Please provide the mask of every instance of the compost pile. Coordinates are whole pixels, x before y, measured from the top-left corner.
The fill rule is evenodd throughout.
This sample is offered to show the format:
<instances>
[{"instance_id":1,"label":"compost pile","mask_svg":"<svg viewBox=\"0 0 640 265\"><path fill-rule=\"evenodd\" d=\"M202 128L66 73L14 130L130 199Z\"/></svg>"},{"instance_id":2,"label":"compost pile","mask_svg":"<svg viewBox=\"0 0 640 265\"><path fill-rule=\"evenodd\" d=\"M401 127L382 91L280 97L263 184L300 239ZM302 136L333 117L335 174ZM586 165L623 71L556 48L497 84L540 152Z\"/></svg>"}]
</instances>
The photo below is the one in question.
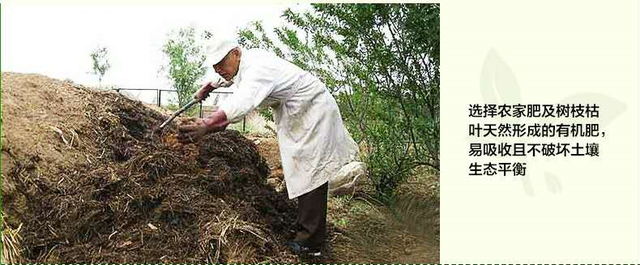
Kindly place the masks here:
<instances>
[{"instance_id":1,"label":"compost pile","mask_svg":"<svg viewBox=\"0 0 640 265\"><path fill-rule=\"evenodd\" d=\"M115 262L119 263L152 262L176 263L289 262L295 261L295 257L284 249L283 245L295 216L295 203L287 198L286 192L278 193L265 184L269 169L253 143L234 130L209 135L197 144L182 145L176 141L176 125L171 125L161 134L152 134L152 128L160 124L167 116L113 92L88 89L69 82L52 79L39 75L2 73L3 132L2 140L3 208L3 230L14 232L14 258L21 262L78 263Z\"/></svg>"}]
</instances>

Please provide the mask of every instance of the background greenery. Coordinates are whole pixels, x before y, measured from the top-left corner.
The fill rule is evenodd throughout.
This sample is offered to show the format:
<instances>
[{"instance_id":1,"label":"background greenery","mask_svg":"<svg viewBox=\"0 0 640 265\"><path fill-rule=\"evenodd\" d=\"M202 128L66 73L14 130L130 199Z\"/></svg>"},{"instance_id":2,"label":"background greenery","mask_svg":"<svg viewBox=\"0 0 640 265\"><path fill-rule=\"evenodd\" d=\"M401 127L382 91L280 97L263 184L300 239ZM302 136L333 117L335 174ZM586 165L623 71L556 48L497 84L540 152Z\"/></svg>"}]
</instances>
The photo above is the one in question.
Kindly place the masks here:
<instances>
[{"instance_id":1,"label":"background greenery","mask_svg":"<svg viewBox=\"0 0 640 265\"><path fill-rule=\"evenodd\" d=\"M312 11L296 12L289 9L282 14L287 25L266 31L259 21L239 31L239 42L247 48L260 48L269 50L319 77L336 98L349 131L362 148L363 159L368 165L370 177L375 185L377 198L385 200L392 198L400 185L418 168L427 167L432 173L439 174L439 93L440 87L439 24L439 4L312 4ZM265 116L270 117L269 111L262 111Z\"/></svg>"}]
</instances>

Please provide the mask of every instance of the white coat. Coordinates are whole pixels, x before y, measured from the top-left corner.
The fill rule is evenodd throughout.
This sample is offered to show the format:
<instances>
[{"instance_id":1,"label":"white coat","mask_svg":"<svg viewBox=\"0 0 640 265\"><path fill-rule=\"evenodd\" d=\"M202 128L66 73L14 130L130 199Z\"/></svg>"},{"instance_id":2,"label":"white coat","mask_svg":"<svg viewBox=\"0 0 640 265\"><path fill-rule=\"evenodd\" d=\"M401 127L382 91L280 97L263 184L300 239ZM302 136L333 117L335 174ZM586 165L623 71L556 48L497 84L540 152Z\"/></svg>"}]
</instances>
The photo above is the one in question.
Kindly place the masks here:
<instances>
[{"instance_id":1,"label":"white coat","mask_svg":"<svg viewBox=\"0 0 640 265\"><path fill-rule=\"evenodd\" d=\"M291 63L263 50L262 49L242 50L238 72L234 80L236 87L233 94L222 101L219 107L231 122L236 122L260 105L272 107L274 119L277 129L277 136L281 155L283 170L289 198L296 198L326 183L345 165L357 157L358 147L343 124L339 109L334 98L318 78Z\"/></svg>"}]
</instances>

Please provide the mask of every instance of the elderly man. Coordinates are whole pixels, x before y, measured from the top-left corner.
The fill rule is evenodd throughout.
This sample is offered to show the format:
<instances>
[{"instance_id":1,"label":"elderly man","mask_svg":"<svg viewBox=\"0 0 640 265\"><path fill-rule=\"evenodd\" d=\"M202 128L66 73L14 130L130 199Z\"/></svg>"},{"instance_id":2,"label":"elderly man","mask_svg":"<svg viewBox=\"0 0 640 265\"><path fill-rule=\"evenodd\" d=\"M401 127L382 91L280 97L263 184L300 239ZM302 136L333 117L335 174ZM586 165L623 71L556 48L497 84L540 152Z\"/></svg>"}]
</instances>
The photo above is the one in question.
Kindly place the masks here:
<instances>
[{"instance_id":1,"label":"elderly man","mask_svg":"<svg viewBox=\"0 0 640 265\"><path fill-rule=\"evenodd\" d=\"M239 121L258 106L271 106L277 129L277 134L288 195L290 199L298 198L298 210L295 239L287 243L294 253L319 255L326 238L326 223L328 180L343 166L348 163L356 156L358 148L343 124L339 109L335 100L322 82L316 77L293 64L266 51L258 49L242 50L234 40L222 40L207 48L206 66L211 66L225 81L208 82L194 95L198 99L204 99L214 89L232 84L237 86L233 94L221 102L219 108L209 116L193 124L180 127L178 139L183 142L198 141L204 134L224 130L228 124Z\"/></svg>"}]
</instances>

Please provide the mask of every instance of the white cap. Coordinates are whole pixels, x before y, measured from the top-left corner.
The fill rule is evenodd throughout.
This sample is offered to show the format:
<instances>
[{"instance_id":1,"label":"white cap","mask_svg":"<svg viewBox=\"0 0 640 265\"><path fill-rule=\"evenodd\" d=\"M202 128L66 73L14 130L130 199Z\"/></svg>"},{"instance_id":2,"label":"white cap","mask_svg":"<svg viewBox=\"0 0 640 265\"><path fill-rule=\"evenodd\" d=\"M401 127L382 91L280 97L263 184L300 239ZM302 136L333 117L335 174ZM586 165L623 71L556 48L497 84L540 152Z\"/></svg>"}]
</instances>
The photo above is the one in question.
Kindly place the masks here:
<instances>
[{"instance_id":1,"label":"white cap","mask_svg":"<svg viewBox=\"0 0 640 265\"><path fill-rule=\"evenodd\" d=\"M232 49L238 47L238 43L234 40L230 39L221 39L215 40L211 44L207 46L206 51L206 59L204 63L206 67L210 67L214 65L219 63Z\"/></svg>"}]
</instances>

